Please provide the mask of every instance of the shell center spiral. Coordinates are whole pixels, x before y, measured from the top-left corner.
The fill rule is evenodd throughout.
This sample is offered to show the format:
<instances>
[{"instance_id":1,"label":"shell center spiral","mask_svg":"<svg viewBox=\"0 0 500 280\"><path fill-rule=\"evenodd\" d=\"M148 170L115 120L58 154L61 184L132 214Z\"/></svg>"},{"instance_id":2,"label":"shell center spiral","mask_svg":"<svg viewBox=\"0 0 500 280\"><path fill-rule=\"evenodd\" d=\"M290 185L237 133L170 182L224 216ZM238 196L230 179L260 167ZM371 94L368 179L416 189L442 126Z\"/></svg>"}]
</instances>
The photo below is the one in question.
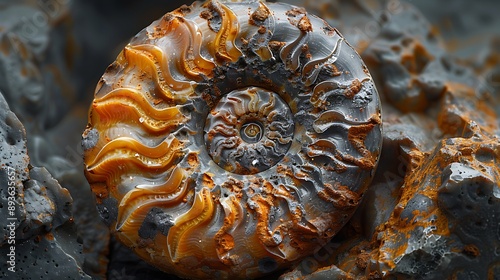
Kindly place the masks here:
<instances>
[{"instance_id":1,"label":"shell center spiral","mask_svg":"<svg viewBox=\"0 0 500 280\"><path fill-rule=\"evenodd\" d=\"M261 140L262 139L263 131L263 125L259 122L249 122L244 124L243 124L241 129L240 131L240 135L243 141L250 144L255 143Z\"/></svg>"},{"instance_id":2,"label":"shell center spiral","mask_svg":"<svg viewBox=\"0 0 500 280\"><path fill-rule=\"evenodd\" d=\"M287 103L276 93L257 87L250 87L242 89L237 89L225 95L209 113L205 125L205 144L208 152L215 163L227 171L239 174L254 174L268 169L275 165L285 156L292 142L294 131L293 115Z\"/></svg>"}]
</instances>

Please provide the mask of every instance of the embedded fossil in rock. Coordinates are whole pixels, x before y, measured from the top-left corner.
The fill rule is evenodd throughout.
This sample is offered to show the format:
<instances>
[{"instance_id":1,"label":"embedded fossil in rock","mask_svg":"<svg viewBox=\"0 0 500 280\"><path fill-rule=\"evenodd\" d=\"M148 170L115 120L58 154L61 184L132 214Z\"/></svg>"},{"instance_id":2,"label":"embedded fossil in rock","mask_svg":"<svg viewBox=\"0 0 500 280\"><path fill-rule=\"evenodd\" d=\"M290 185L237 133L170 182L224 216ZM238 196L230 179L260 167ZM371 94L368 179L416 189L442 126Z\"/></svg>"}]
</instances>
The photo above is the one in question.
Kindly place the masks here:
<instances>
[{"instance_id":1,"label":"embedded fossil in rock","mask_svg":"<svg viewBox=\"0 0 500 280\"><path fill-rule=\"evenodd\" d=\"M295 6L257 1L233 3L228 1L207 1L180 8L167 14L136 35L107 70L98 84L83 139L86 176L96 197L99 211L118 239L145 260L165 271L192 278L252 278L282 269L310 254L331 239L352 215L376 168L381 142L381 119L378 95L367 69L356 52L337 31L322 20Z\"/></svg>"}]
</instances>

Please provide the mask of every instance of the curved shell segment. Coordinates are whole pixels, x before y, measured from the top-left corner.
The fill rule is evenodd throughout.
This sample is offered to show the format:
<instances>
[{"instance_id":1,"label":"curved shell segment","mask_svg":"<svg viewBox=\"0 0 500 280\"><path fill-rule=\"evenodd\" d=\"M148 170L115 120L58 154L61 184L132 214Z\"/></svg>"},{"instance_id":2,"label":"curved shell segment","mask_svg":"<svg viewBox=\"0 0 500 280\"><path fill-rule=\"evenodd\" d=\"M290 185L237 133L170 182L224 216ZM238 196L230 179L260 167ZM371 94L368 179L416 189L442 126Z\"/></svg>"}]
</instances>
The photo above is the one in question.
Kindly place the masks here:
<instances>
[{"instance_id":1,"label":"curved shell segment","mask_svg":"<svg viewBox=\"0 0 500 280\"><path fill-rule=\"evenodd\" d=\"M135 36L104 74L97 87L94 101L89 112L89 123L83 137L86 176L96 197L99 211L118 239L147 261L165 271L191 278L253 278L284 268L317 250L341 228L353 213L376 168L381 142L380 104L374 84L360 57L338 32L324 21L299 8L285 4L256 1L233 3L214 0L182 7L165 15Z\"/></svg>"}]
</instances>

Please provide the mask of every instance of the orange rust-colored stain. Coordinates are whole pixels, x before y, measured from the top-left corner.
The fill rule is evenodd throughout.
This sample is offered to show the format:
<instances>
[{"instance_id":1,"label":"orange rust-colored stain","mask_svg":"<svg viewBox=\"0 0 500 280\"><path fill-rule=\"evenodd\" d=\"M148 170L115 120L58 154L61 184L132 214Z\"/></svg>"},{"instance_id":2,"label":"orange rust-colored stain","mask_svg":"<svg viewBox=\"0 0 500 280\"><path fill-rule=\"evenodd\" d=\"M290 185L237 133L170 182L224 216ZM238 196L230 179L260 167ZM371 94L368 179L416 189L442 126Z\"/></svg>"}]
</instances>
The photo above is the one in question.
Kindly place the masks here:
<instances>
[{"instance_id":1,"label":"orange rust-colored stain","mask_svg":"<svg viewBox=\"0 0 500 280\"><path fill-rule=\"evenodd\" d=\"M261 22L267 19L271 14L271 12L267 6L262 4L263 3L259 3L259 7L251 14L250 19L250 24L256 24L255 21L257 21Z\"/></svg>"},{"instance_id":2,"label":"orange rust-colored stain","mask_svg":"<svg viewBox=\"0 0 500 280\"><path fill-rule=\"evenodd\" d=\"M229 208L228 215L225 217L223 226L219 230L216 234L214 238L216 245L216 249L220 259L224 264L228 265L232 264L228 255L228 252L233 249L235 244L233 236L227 232L234 226L234 222L242 218L239 206L240 202L239 199L234 196L230 196L227 204Z\"/></svg>"},{"instance_id":3,"label":"orange rust-colored stain","mask_svg":"<svg viewBox=\"0 0 500 280\"><path fill-rule=\"evenodd\" d=\"M286 12L286 15L292 17L296 17L302 14L304 15L307 14L307 10L301 7L294 7Z\"/></svg>"},{"instance_id":4,"label":"orange rust-colored stain","mask_svg":"<svg viewBox=\"0 0 500 280\"><path fill-rule=\"evenodd\" d=\"M228 190L234 194L236 198L241 199L243 195L242 193L243 183L243 182L235 180L236 179L230 178L229 180L225 181L221 187L222 187Z\"/></svg>"},{"instance_id":5,"label":"orange rust-colored stain","mask_svg":"<svg viewBox=\"0 0 500 280\"><path fill-rule=\"evenodd\" d=\"M305 44L301 47L301 52L304 54L305 58L310 59L312 59L312 55L309 50L309 46Z\"/></svg>"},{"instance_id":6,"label":"orange rust-colored stain","mask_svg":"<svg viewBox=\"0 0 500 280\"><path fill-rule=\"evenodd\" d=\"M220 234L219 233L215 235L215 240L217 244L218 245L217 250L220 255L222 255L234 248L234 238L229 234L225 232ZM221 257L222 261L226 263L226 261L228 265L233 264L227 260L229 259Z\"/></svg>"},{"instance_id":7,"label":"orange rust-colored stain","mask_svg":"<svg viewBox=\"0 0 500 280\"><path fill-rule=\"evenodd\" d=\"M414 211L412 219L402 219L400 215L410 200L417 195L423 195L429 198L433 201L437 201L438 197L438 187L442 185L442 169L450 164L454 162L461 162L477 170L483 170L480 172L488 172L485 170L498 170L498 166L494 165L495 160L488 162L482 162L475 159L475 155L479 153L486 146L498 146L498 141L484 136L483 141L479 141L468 138L455 138L451 144L446 140L442 140L433 156L429 160L423 160L430 155L420 152L415 149L412 153L414 158L412 160L418 164L409 164L408 178L405 178L405 188L402 189L402 194L395 210L388 222L378 229L384 236L381 240L390 240L396 243L401 243L402 245L394 249L384 249L384 253L388 254L383 260L390 268L395 266L392 258L399 256L405 253L408 244L400 238L409 239L413 231L417 228L433 228L432 233L442 236L449 236L450 232L450 225L446 214L439 208L435 206L428 209L428 211ZM462 250L462 252L472 257L478 256L481 252L473 245L467 245ZM496 158L500 158L500 155L495 155Z\"/></svg>"},{"instance_id":8,"label":"orange rust-colored stain","mask_svg":"<svg viewBox=\"0 0 500 280\"><path fill-rule=\"evenodd\" d=\"M10 43L8 41L8 37L6 36L2 36L2 38L0 40L0 50L5 56L9 56L10 52L10 47L11 49Z\"/></svg>"},{"instance_id":9,"label":"orange rust-colored stain","mask_svg":"<svg viewBox=\"0 0 500 280\"><path fill-rule=\"evenodd\" d=\"M309 18L305 15L299 20L297 27L303 32L311 32L313 31L311 22L310 22Z\"/></svg>"},{"instance_id":10,"label":"orange rust-colored stain","mask_svg":"<svg viewBox=\"0 0 500 280\"><path fill-rule=\"evenodd\" d=\"M25 67L27 66L23 66L21 69L21 75L25 77L28 76L29 72L28 72L29 70Z\"/></svg>"},{"instance_id":11,"label":"orange rust-colored stain","mask_svg":"<svg viewBox=\"0 0 500 280\"><path fill-rule=\"evenodd\" d=\"M361 90L362 86L361 82L357 79L354 79L350 85L349 86L349 87L344 90L344 95L347 97L345 98L351 99Z\"/></svg>"},{"instance_id":12,"label":"orange rust-colored stain","mask_svg":"<svg viewBox=\"0 0 500 280\"><path fill-rule=\"evenodd\" d=\"M55 239L54 235L50 232L46 234L45 233L45 238L50 241L54 241Z\"/></svg>"},{"instance_id":13,"label":"orange rust-colored stain","mask_svg":"<svg viewBox=\"0 0 500 280\"><path fill-rule=\"evenodd\" d=\"M498 117L493 108L491 102L487 99L477 99L476 94L476 89L461 83L448 82L447 87L449 94L445 98L441 111L438 117L438 125L443 132L450 135L463 136L464 133L470 132L470 125L473 121L479 124L483 129L489 133L494 134L498 127L496 120ZM461 100L470 100L466 103L472 107L472 109L468 109L461 107L460 103L455 103L454 100Z\"/></svg>"},{"instance_id":14,"label":"orange rust-colored stain","mask_svg":"<svg viewBox=\"0 0 500 280\"><path fill-rule=\"evenodd\" d=\"M269 48L270 46L271 50L277 51L283 48L286 44L286 42L274 41L270 41L269 44Z\"/></svg>"},{"instance_id":15,"label":"orange rust-colored stain","mask_svg":"<svg viewBox=\"0 0 500 280\"><path fill-rule=\"evenodd\" d=\"M401 64L405 66L409 71L410 73L417 74L421 73L424 69L427 64L434 59L434 58L419 41L412 41L413 47L404 48L404 52L401 58Z\"/></svg>"},{"instance_id":16,"label":"orange rust-colored stain","mask_svg":"<svg viewBox=\"0 0 500 280\"><path fill-rule=\"evenodd\" d=\"M476 245L471 244L467 244L469 245L464 246L463 251L466 255L474 258L479 256L480 254L480 252Z\"/></svg>"},{"instance_id":17,"label":"orange rust-colored stain","mask_svg":"<svg viewBox=\"0 0 500 280\"><path fill-rule=\"evenodd\" d=\"M269 216L269 210L274 204L272 197L268 196L264 196L260 194L257 194L252 197L252 201L257 205L255 211L257 219L257 234L262 243L266 246L274 246L278 245L273 240L268 226ZM256 181L255 183L257 186L263 183Z\"/></svg>"},{"instance_id":18,"label":"orange rust-colored stain","mask_svg":"<svg viewBox=\"0 0 500 280\"><path fill-rule=\"evenodd\" d=\"M381 121L378 114L374 114L370 120L370 123L366 124L356 125L349 128L348 135L348 140L353 146L363 157L360 159L355 159L353 156L347 155L344 156L345 159L351 162L355 162L360 168L368 170L374 168L377 156L372 154L366 147L364 143L367 136L373 129L376 125L380 125Z\"/></svg>"},{"instance_id":19,"label":"orange rust-colored stain","mask_svg":"<svg viewBox=\"0 0 500 280\"><path fill-rule=\"evenodd\" d=\"M339 68L334 64L330 64L332 63L328 64L325 64L324 68L322 69L327 72L332 74L330 74L332 77L339 76L343 73L337 69Z\"/></svg>"},{"instance_id":20,"label":"orange rust-colored stain","mask_svg":"<svg viewBox=\"0 0 500 280\"><path fill-rule=\"evenodd\" d=\"M363 270L367 268L369 260L370 260L370 255L366 252L361 252L361 253L357 255L356 260L356 265L359 269Z\"/></svg>"},{"instance_id":21,"label":"orange rust-colored stain","mask_svg":"<svg viewBox=\"0 0 500 280\"><path fill-rule=\"evenodd\" d=\"M212 178L213 174L205 173L202 176L202 181L203 185L209 188L210 189L214 188L215 184Z\"/></svg>"},{"instance_id":22,"label":"orange rust-colored stain","mask_svg":"<svg viewBox=\"0 0 500 280\"><path fill-rule=\"evenodd\" d=\"M187 160L189 165L194 168L195 167L199 165L199 159L197 154L192 152L187 155Z\"/></svg>"},{"instance_id":23,"label":"orange rust-colored stain","mask_svg":"<svg viewBox=\"0 0 500 280\"><path fill-rule=\"evenodd\" d=\"M333 203L335 207L340 209L356 207L358 204L361 198L358 194L352 191L347 187L337 183L333 185L327 183L322 191L318 192L318 196L322 199L328 202Z\"/></svg>"}]
</instances>

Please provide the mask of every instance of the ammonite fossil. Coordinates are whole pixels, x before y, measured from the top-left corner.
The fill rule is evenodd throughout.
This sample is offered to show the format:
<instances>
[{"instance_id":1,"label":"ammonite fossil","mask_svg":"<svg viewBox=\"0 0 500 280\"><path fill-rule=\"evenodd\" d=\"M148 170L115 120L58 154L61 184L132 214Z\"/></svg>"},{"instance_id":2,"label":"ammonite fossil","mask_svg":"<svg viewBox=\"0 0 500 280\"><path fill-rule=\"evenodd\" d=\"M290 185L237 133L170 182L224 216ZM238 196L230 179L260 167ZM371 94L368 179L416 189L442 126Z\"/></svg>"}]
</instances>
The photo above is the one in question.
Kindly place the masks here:
<instances>
[{"instance_id":1,"label":"ammonite fossil","mask_svg":"<svg viewBox=\"0 0 500 280\"><path fill-rule=\"evenodd\" d=\"M106 71L98 85L83 140L86 175L96 196L99 211L119 240L148 262L167 272L190 278L252 278L284 268L319 249L343 226L353 213L375 170L381 146L381 119L378 95L368 71L358 55L335 28L300 8L285 4L256 1L233 2L213 0L182 7L165 15L135 36Z\"/></svg>"}]
</instances>

